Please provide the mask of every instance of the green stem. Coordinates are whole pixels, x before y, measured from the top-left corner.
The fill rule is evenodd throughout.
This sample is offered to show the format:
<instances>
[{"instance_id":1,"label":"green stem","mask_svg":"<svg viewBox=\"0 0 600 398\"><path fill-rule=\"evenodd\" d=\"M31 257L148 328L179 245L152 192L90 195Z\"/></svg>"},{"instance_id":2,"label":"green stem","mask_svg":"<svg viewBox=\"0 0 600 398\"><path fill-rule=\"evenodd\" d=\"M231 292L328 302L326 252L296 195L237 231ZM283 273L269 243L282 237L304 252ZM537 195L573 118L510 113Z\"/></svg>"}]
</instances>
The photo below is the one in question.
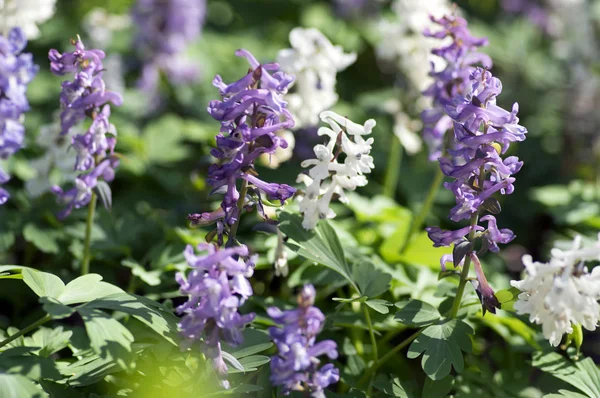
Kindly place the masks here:
<instances>
[{"instance_id":1,"label":"green stem","mask_svg":"<svg viewBox=\"0 0 600 398\"><path fill-rule=\"evenodd\" d=\"M373 359L374 363L377 363L379 359L378 353L377 342L375 335L373 326L367 305L363 303L361 303L367 324L369 329L369 333L372 347ZM370 397L371 395L372 383L369 383L368 387L367 396Z\"/></svg>"},{"instance_id":2,"label":"green stem","mask_svg":"<svg viewBox=\"0 0 600 398\"><path fill-rule=\"evenodd\" d=\"M414 219L408 236L401 250L401 254L405 251L412 237L420 230L425 219L429 213L439 190L442 184L444 177L443 172L438 168L430 187L425 201L418 214Z\"/></svg>"},{"instance_id":3,"label":"green stem","mask_svg":"<svg viewBox=\"0 0 600 398\"><path fill-rule=\"evenodd\" d=\"M243 208L248 187L248 182L243 178L242 185L240 191L240 196L237 203L238 212L238 216L236 221L231 227L228 240L227 246L234 244L242 214Z\"/></svg>"},{"instance_id":4,"label":"green stem","mask_svg":"<svg viewBox=\"0 0 600 398\"><path fill-rule=\"evenodd\" d=\"M84 248L82 265L81 270L81 275L85 275L89 273L89 266L91 259L91 236L96 205L97 200L97 196L95 192L92 192L91 199L88 206L88 213L86 223L84 243Z\"/></svg>"},{"instance_id":5,"label":"green stem","mask_svg":"<svg viewBox=\"0 0 600 398\"><path fill-rule=\"evenodd\" d=\"M35 329L47 322L51 319L50 315L47 315L33 323L16 333L10 336L1 342L0 343L0 348L1 348L7 345L18 338L24 335L30 331Z\"/></svg>"},{"instance_id":6,"label":"green stem","mask_svg":"<svg viewBox=\"0 0 600 398\"><path fill-rule=\"evenodd\" d=\"M470 254L468 253L465 258L463 267L461 272L459 285L457 289L456 295L454 300L450 314L450 318L454 318L457 316L461 303L462 298L464 294L465 287L468 281L469 270L470 266L471 260ZM471 221L470 225L473 227L478 224L478 214L476 213L471 216ZM472 228L469 234L468 238L469 242L473 241L476 229Z\"/></svg>"},{"instance_id":7,"label":"green stem","mask_svg":"<svg viewBox=\"0 0 600 398\"><path fill-rule=\"evenodd\" d=\"M397 190L398 180L399 174L400 174L403 152L400 140L394 136L392 140L388 161L387 169L385 177L383 194L388 197L394 198Z\"/></svg>"},{"instance_id":8,"label":"green stem","mask_svg":"<svg viewBox=\"0 0 600 398\"><path fill-rule=\"evenodd\" d=\"M424 328L418 330L388 352L370 367L359 381L358 384L359 385L363 384L370 379L371 375L380 367L386 362L407 346L420 335Z\"/></svg>"}]
</instances>

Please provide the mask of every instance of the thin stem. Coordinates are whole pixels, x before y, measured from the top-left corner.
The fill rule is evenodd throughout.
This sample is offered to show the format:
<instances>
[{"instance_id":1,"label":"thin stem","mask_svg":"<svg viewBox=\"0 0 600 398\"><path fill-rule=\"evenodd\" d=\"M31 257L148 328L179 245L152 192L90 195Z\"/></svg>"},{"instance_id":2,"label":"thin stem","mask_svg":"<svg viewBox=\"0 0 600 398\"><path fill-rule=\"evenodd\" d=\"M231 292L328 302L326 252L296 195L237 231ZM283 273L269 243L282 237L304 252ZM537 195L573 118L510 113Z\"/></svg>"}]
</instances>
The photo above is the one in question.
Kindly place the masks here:
<instances>
[{"instance_id":1,"label":"thin stem","mask_svg":"<svg viewBox=\"0 0 600 398\"><path fill-rule=\"evenodd\" d=\"M385 177L383 194L388 197L394 198L396 194L398 183L399 174L400 174L403 152L400 140L395 135L392 139L392 141L388 161L386 174Z\"/></svg>"},{"instance_id":2,"label":"thin stem","mask_svg":"<svg viewBox=\"0 0 600 398\"><path fill-rule=\"evenodd\" d=\"M364 384L376 370L380 367L399 352L407 346L421 334L424 328L418 330L399 344L389 351L369 368L360 380L359 379L358 385Z\"/></svg>"},{"instance_id":3,"label":"thin stem","mask_svg":"<svg viewBox=\"0 0 600 398\"><path fill-rule=\"evenodd\" d=\"M464 294L465 287L468 281L469 270L471 261L471 257L468 253L465 258L463 267L461 272L459 285L457 289L456 295L454 300L450 314L450 318L454 318L457 316L461 303L462 298ZM476 213L471 216L471 227L477 226L479 215ZM473 227L468 237L469 242L473 241L475 233L475 229Z\"/></svg>"},{"instance_id":4,"label":"thin stem","mask_svg":"<svg viewBox=\"0 0 600 398\"><path fill-rule=\"evenodd\" d=\"M237 233L245 200L248 188L248 182L243 178L242 185L240 191L240 196L237 203L238 215L236 222L232 225L230 230L228 242L228 246L234 243Z\"/></svg>"},{"instance_id":5,"label":"thin stem","mask_svg":"<svg viewBox=\"0 0 600 398\"><path fill-rule=\"evenodd\" d=\"M371 341L373 358L375 364L379 360L377 344L377 340L376 340L373 326L367 305L363 303L360 305L362 306L366 321L369 329L369 333ZM369 383L367 394L367 396L371 396L371 389L372 383Z\"/></svg>"},{"instance_id":6,"label":"thin stem","mask_svg":"<svg viewBox=\"0 0 600 398\"><path fill-rule=\"evenodd\" d=\"M425 201L418 214L414 219L408 236L401 250L401 254L405 251L412 237L420 230L425 219L429 213L435 199L444 179L444 175L440 168L438 169L432 182L430 187Z\"/></svg>"},{"instance_id":7,"label":"thin stem","mask_svg":"<svg viewBox=\"0 0 600 398\"><path fill-rule=\"evenodd\" d=\"M91 236L96 205L97 200L97 196L95 192L93 192L88 206L88 213L86 223L83 258L81 269L81 275L85 275L89 273L89 266L91 259Z\"/></svg>"},{"instance_id":8,"label":"thin stem","mask_svg":"<svg viewBox=\"0 0 600 398\"><path fill-rule=\"evenodd\" d=\"M23 329L12 335L7 338L0 343L0 348L1 348L7 345L18 338L35 329L52 319L51 318L50 315L45 315L44 317L31 324Z\"/></svg>"}]
</instances>

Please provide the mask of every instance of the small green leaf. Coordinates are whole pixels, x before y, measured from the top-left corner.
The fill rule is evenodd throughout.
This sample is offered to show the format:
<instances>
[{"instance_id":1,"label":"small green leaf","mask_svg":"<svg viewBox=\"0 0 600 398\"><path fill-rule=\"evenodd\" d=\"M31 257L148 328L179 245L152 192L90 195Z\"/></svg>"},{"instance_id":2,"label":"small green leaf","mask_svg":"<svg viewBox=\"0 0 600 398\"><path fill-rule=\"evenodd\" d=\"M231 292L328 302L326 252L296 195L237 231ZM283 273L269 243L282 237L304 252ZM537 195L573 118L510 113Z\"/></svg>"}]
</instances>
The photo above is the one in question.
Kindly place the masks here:
<instances>
[{"instance_id":1,"label":"small green leaf","mask_svg":"<svg viewBox=\"0 0 600 398\"><path fill-rule=\"evenodd\" d=\"M494 294L501 306L501 309L507 311L514 311L514 303L518 300L518 296L521 292L517 289L513 287L514 288L499 290Z\"/></svg>"},{"instance_id":2,"label":"small green leaf","mask_svg":"<svg viewBox=\"0 0 600 398\"><path fill-rule=\"evenodd\" d=\"M118 287L106 282L102 282L102 276L93 273L91 274L83 275L68 283L65 288L63 293L58 297L57 297L60 302L67 305L71 304L87 302L113 294L119 293L123 293L123 290Z\"/></svg>"},{"instance_id":3,"label":"small green leaf","mask_svg":"<svg viewBox=\"0 0 600 398\"><path fill-rule=\"evenodd\" d=\"M35 345L41 347L39 354L42 357L47 357L55 353L68 346L70 338L72 337L73 333L72 331L64 331L62 325L53 329L44 327L40 327L31 337Z\"/></svg>"},{"instance_id":4,"label":"small green leaf","mask_svg":"<svg viewBox=\"0 0 600 398\"><path fill-rule=\"evenodd\" d=\"M418 390L413 380L402 380L397 377L392 377L391 379L383 375L379 375L373 384L375 388L385 393L387 396L403 398L416 398L420 396L415 392ZM424 395L423 397L429 398L429 396Z\"/></svg>"},{"instance_id":5,"label":"small green leaf","mask_svg":"<svg viewBox=\"0 0 600 398\"><path fill-rule=\"evenodd\" d=\"M33 291L37 295L40 297L47 297L58 298L63 292L65 288L65 285L60 278L52 274L27 268L22 269L23 280Z\"/></svg>"},{"instance_id":6,"label":"small green leaf","mask_svg":"<svg viewBox=\"0 0 600 398\"><path fill-rule=\"evenodd\" d=\"M127 328L118 321L99 309L80 307L77 312L82 316L92 349L102 358L109 358L125 367L125 360L131 352L131 344L134 340L134 338Z\"/></svg>"},{"instance_id":7,"label":"small green leaf","mask_svg":"<svg viewBox=\"0 0 600 398\"><path fill-rule=\"evenodd\" d=\"M432 398L442 398L447 397L450 392L454 386L455 378L451 376L448 376L440 380L433 380L429 378L426 378L424 383L423 390L423 397Z\"/></svg>"},{"instance_id":8,"label":"small green leaf","mask_svg":"<svg viewBox=\"0 0 600 398\"><path fill-rule=\"evenodd\" d=\"M436 308L429 304L419 300L410 300L405 302L399 302L395 304L400 310L395 314L395 319L404 324L411 327L420 327L428 325L437 321L442 317Z\"/></svg>"},{"instance_id":9,"label":"small green leaf","mask_svg":"<svg viewBox=\"0 0 600 398\"><path fill-rule=\"evenodd\" d=\"M305 230L302 226L302 220L299 215L285 212L280 214L280 220L279 229L289 238L285 244L293 251L302 256L325 266L335 271L347 279L350 283L354 284L342 247L334 229L325 220L321 220L318 225L314 230Z\"/></svg>"},{"instance_id":10,"label":"small green leaf","mask_svg":"<svg viewBox=\"0 0 600 398\"><path fill-rule=\"evenodd\" d=\"M41 251L45 253L51 253L55 254L59 253L60 249L56 241L55 235L54 231L49 230L41 229L34 224L29 223L24 227L23 231L23 235L25 240L31 243Z\"/></svg>"},{"instance_id":11,"label":"small green leaf","mask_svg":"<svg viewBox=\"0 0 600 398\"><path fill-rule=\"evenodd\" d=\"M136 262L131 260L122 260L121 264L131 269L132 274L150 286L156 286L160 285L161 281L160 276L162 271L156 270L148 271L142 266Z\"/></svg>"},{"instance_id":12,"label":"small green leaf","mask_svg":"<svg viewBox=\"0 0 600 398\"><path fill-rule=\"evenodd\" d=\"M392 304L385 300L377 299L371 299L373 300L368 300L364 303L374 310L382 314L387 314L389 313L389 309L388 307L392 306Z\"/></svg>"},{"instance_id":13,"label":"small green leaf","mask_svg":"<svg viewBox=\"0 0 600 398\"><path fill-rule=\"evenodd\" d=\"M392 278L390 274L385 273L378 269L370 262L363 262L354 265L352 278L357 284L362 295L371 298L379 296L388 290Z\"/></svg>"},{"instance_id":14,"label":"small green leaf","mask_svg":"<svg viewBox=\"0 0 600 398\"><path fill-rule=\"evenodd\" d=\"M464 365L464 359L461 351L470 352L472 343L469 335L473 334L473 330L469 325L458 319L447 319L435 324L428 326L413 342L408 349L407 358L413 359L423 354L421 365L428 377L434 380L440 380L449 375L452 367L458 372L462 372Z\"/></svg>"},{"instance_id":15,"label":"small green leaf","mask_svg":"<svg viewBox=\"0 0 600 398\"><path fill-rule=\"evenodd\" d=\"M66 318L72 315L75 311L75 309L62 304L57 299L50 297L40 297L39 300L43 307L43 310L47 313L54 319L61 319Z\"/></svg>"},{"instance_id":16,"label":"small green leaf","mask_svg":"<svg viewBox=\"0 0 600 398\"><path fill-rule=\"evenodd\" d=\"M250 370L254 370L261 366L270 362L270 358L268 356L260 355L251 355L253 356L249 356L239 359L240 362L244 367L246 371Z\"/></svg>"},{"instance_id":17,"label":"small green leaf","mask_svg":"<svg viewBox=\"0 0 600 398\"><path fill-rule=\"evenodd\" d=\"M69 385L73 387L81 387L90 385L104 379L106 375L122 370L122 368L111 358L102 358L97 355L85 357L73 363L63 362L58 362L60 373L69 379Z\"/></svg>"}]
</instances>

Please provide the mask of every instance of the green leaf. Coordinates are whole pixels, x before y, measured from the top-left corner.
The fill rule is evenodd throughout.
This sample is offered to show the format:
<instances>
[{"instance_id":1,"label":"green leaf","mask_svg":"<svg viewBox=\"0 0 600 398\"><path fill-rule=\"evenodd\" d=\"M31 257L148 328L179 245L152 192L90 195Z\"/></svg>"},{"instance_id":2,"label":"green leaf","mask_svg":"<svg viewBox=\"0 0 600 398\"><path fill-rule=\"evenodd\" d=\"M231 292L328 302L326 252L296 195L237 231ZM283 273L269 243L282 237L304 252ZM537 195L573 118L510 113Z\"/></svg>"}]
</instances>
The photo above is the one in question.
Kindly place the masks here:
<instances>
[{"instance_id":1,"label":"green leaf","mask_svg":"<svg viewBox=\"0 0 600 398\"><path fill-rule=\"evenodd\" d=\"M122 260L121 264L131 269L132 275L139 277L142 281L150 286L156 286L160 285L161 281L160 276L162 271L156 270L148 271L142 266L136 262L131 260Z\"/></svg>"},{"instance_id":2,"label":"green leaf","mask_svg":"<svg viewBox=\"0 0 600 398\"><path fill-rule=\"evenodd\" d=\"M464 367L464 359L461 351L470 352L472 343L469 335L473 334L473 330L469 325L458 319L446 319L436 324L429 326L413 341L408 350L407 357L412 360L423 354L421 365L428 377L434 380L440 380L449 375L452 367L458 372L462 371Z\"/></svg>"},{"instance_id":3,"label":"green leaf","mask_svg":"<svg viewBox=\"0 0 600 398\"><path fill-rule=\"evenodd\" d=\"M68 379L69 385L73 387L81 387L90 385L104 379L106 375L122 370L122 368L110 358L102 358L97 355L89 357L85 357L73 363L62 362L58 362L60 373L69 378Z\"/></svg>"},{"instance_id":4,"label":"green leaf","mask_svg":"<svg viewBox=\"0 0 600 398\"><path fill-rule=\"evenodd\" d=\"M34 344L42 348L38 354L43 357L47 357L55 353L68 346L70 339L74 332L70 331L64 331L62 325L53 329L51 328L41 327L31 336Z\"/></svg>"},{"instance_id":5,"label":"green leaf","mask_svg":"<svg viewBox=\"0 0 600 398\"><path fill-rule=\"evenodd\" d=\"M422 232L412 239L409 243L403 254L398 256L398 261L410 264L427 266L437 271L440 267L440 259L443 255L452 253L452 248L448 247L434 247L426 232Z\"/></svg>"},{"instance_id":6,"label":"green leaf","mask_svg":"<svg viewBox=\"0 0 600 398\"><path fill-rule=\"evenodd\" d=\"M75 279L67 284L63 293L58 298L60 302L66 305L80 303L84 303L114 294L119 293L124 293L122 289L109 283L102 281L102 275L91 273L79 277Z\"/></svg>"},{"instance_id":7,"label":"green leaf","mask_svg":"<svg viewBox=\"0 0 600 398\"><path fill-rule=\"evenodd\" d=\"M125 313L133 316L138 320L145 324L173 345L178 346L178 318L169 310L161 304L147 298L125 293L117 293L89 302L82 307L87 308L97 308L108 309Z\"/></svg>"},{"instance_id":8,"label":"green leaf","mask_svg":"<svg viewBox=\"0 0 600 398\"><path fill-rule=\"evenodd\" d=\"M395 319L404 324L411 327L420 327L428 325L437 321L442 317L436 308L429 304L419 300L410 300L405 302L399 302L395 304L400 310L395 314Z\"/></svg>"},{"instance_id":9,"label":"green leaf","mask_svg":"<svg viewBox=\"0 0 600 398\"><path fill-rule=\"evenodd\" d=\"M426 378L424 383L423 390L423 397L432 398L442 398L447 397L450 392L454 386L455 378L451 376L448 376L440 380L433 380L429 378Z\"/></svg>"},{"instance_id":10,"label":"green leaf","mask_svg":"<svg viewBox=\"0 0 600 398\"><path fill-rule=\"evenodd\" d=\"M253 356L248 356L240 359L239 361L243 366L246 371L256 370L258 367L270 362L270 358L268 356L258 355L251 355Z\"/></svg>"},{"instance_id":11,"label":"green leaf","mask_svg":"<svg viewBox=\"0 0 600 398\"><path fill-rule=\"evenodd\" d=\"M560 389L557 394L547 394L542 398L595 398L586 395L575 392L562 389Z\"/></svg>"},{"instance_id":12,"label":"green leaf","mask_svg":"<svg viewBox=\"0 0 600 398\"><path fill-rule=\"evenodd\" d=\"M377 268L370 262L363 262L354 265L352 278L357 284L362 295L369 297L376 297L382 294L388 290L390 282L392 278L390 274L385 273Z\"/></svg>"},{"instance_id":13,"label":"green leaf","mask_svg":"<svg viewBox=\"0 0 600 398\"><path fill-rule=\"evenodd\" d=\"M225 349L238 359L262 352L273 346L270 336L265 332L259 330L247 328L243 332L244 340L242 344L236 347L229 348L229 345L224 344Z\"/></svg>"},{"instance_id":14,"label":"green leaf","mask_svg":"<svg viewBox=\"0 0 600 398\"><path fill-rule=\"evenodd\" d=\"M385 300L377 299L371 299L373 300L368 300L364 303L374 310L382 314L387 314L389 313L389 309L388 307L392 306L392 304Z\"/></svg>"},{"instance_id":15,"label":"green leaf","mask_svg":"<svg viewBox=\"0 0 600 398\"><path fill-rule=\"evenodd\" d=\"M495 296L500 304L502 310L509 311L514 311L514 303L518 300L518 296L521 292L517 288L511 287L513 288L500 290L495 293Z\"/></svg>"},{"instance_id":16,"label":"green leaf","mask_svg":"<svg viewBox=\"0 0 600 398\"><path fill-rule=\"evenodd\" d=\"M22 269L23 280L33 291L37 295L40 297L47 297L58 298L63 292L65 288L65 285L60 278L52 274L27 268Z\"/></svg>"},{"instance_id":17,"label":"green leaf","mask_svg":"<svg viewBox=\"0 0 600 398\"><path fill-rule=\"evenodd\" d=\"M35 224L29 223L24 227L23 231L23 235L26 241L31 243L41 251L46 253L50 253L57 254L60 250L56 240L54 231L42 229L38 228Z\"/></svg>"},{"instance_id":18,"label":"green leaf","mask_svg":"<svg viewBox=\"0 0 600 398\"><path fill-rule=\"evenodd\" d=\"M401 380L397 377L393 377L389 378L383 375L379 375L373 384L374 387L383 392L388 396L403 398L416 398L420 396L416 393L417 387L413 380ZM430 398L428 397L424 395L424 397Z\"/></svg>"},{"instance_id":19,"label":"green leaf","mask_svg":"<svg viewBox=\"0 0 600 398\"><path fill-rule=\"evenodd\" d=\"M109 358L125 367L125 360L131 352L131 344L134 340L134 338L127 328L118 321L99 309L80 307L78 310L83 319L92 349L102 358Z\"/></svg>"},{"instance_id":20,"label":"green leaf","mask_svg":"<svg viewBox=\"0 0 600 398\"><path fill-rule=\"evenodd\" d=\"M280 214L280 220L279 229L289 238L286 243L289 248L300 255L308 259L323 265L335 271L348 280L351 284L355 285L348 266L346 262L344 252L334 229L325 220L321 220L314 230L305 230L302 226L302 218L298 215L285 212Z\"/></svg>"},{"instance_id":21,"label":"green leaf","mask_svg":"<svg viewBox=\"0 0 600 398\"><path fill-rule=\"evenodd\" d=\"M5 373L21 375L36 381L43 379L59 380L63 378L57 369L54 360L47 358L37 356L30 353L32 347L16 347L7 349L0 354L0 367Z\"/></svg>"},{"instance_id":22,"label":"green leaf","mask_svg":"<svg viewBox=\"0 0 600 398\"><path fill-rule=\"evenodd\" d=\"M42 305L43 310L47 313L54 319L62 319L71 316L76 310L61 303L56 299L51 297L40 297L39 300Z\"/></svg>"},{"instance_id":23,"label":"green leaf","mask_svg":"<svg viewBox=\"0 0 600 398\"><path fill-rule=\"evenodd\" d=\"M533 354L533 358L532 365L549 374L568 383L590 397L600 397L600 371L591 358L582 359L575 362L554 352L543 353L538 352Z\"/></svg>"},{"instance_id":24,"label":"green leaf","mask_svg":"<svg viewBox=\"0 0 600 398\"><path fill-rule=\"evenodd\" d=\"M15 375L0 373L0 397L5 398L43 398L43 391L31 381L22 375Z\"/></svg>"},{"instance_id":25,"label":"green leaf","mask_svg":"<svg viewBox=\"0 0 600 398\"><path fill-rule=\"evenodd\" d=\"M59 384L51 381L45 380L41 380L40 384L44 390L49 396L49 398L85 398L85 395L70 387L63 384Z\"/></svg>"}]
</instances>

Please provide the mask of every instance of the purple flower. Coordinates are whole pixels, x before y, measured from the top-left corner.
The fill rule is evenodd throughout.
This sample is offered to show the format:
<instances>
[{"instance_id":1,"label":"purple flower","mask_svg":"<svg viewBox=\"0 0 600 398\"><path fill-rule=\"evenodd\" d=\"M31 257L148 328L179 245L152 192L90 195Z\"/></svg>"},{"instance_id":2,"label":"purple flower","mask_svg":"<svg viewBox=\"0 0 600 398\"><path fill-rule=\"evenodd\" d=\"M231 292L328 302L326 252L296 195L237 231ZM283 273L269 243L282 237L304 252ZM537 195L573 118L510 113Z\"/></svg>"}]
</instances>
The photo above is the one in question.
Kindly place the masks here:
<instances>
[{"instance_id":1,"label":"purple flower","mask_svg":"<svg viewBox=\"0 0 600 398\"><path fill-rule=\"evenodd\" d=\"M211 244L198 244L197 249L208 253L200 256L196 255L192 246L188 245L183 253L189 265L193 269L186 277L181 273L176 274L176 279L180 286L180 294L188 296L188 301L177 308L177 312L184 315L178 326L185 341L184 348L201 339L204 353L212 359L214 368L222 379L227 373L227 366L222 358L221 341L234 346L243 343L242 328L254 319L255 314L240 315L238 309L252 294L252 288L247 278L253 275L255 257L248 257L248 248L244 245L232 248L219 249ZM228 388L228 381L222 381L223 385Z\"/></svg>"},{"instance_id":2,"label":"purple flower","mask_svg":"<svg viewBox=\"0 0 600 398\"><path fill-rule=\"evenodd\" d=\"M27 43L26 37L20 28L13 28L6 37L0 35L0 155L0 159L7 159L23 147L25 130L23 124L22 115L29 110L29 104L26 95L27 87L37 73L39 67L34 64L31 53L22 53ZM0 187L0 205L6 203L10 197L9 192ZM0 185L7 183L11 177L0 168Z\"/></svg>"},{"instance_id":3,"label":"purple flower","mask_svg":"<svg viewBox=\"0 0 600 398\"><path fill-rule=\"evenodd\" d=\"M474 38L470 33L467 27L467 23L464 19L457 16L445 16L438 19L431 17L433 22L440 25L441 30L437 32L425 31L424 36L442 39L448 37L452 39L451 43L444 47L434 49L432 53L443 58L446 62L446 67L441 71L431 70L430 75L434 78L434 82L423 93L426 97L431 97L433 102L433 108L423 111L422 118L424 125L423 136L429 147L430 160L437 160L442 154L446 132L452 127L452 119L446 114L445 105L452 103L454 97L465 92L475 65L480 64L487 68L491 68L492 62L488 55L477 52L479 47L487 45L487 38Z\"/></svg>"},{"instance_id":4,"label":"purple flower","mask_svg":"<svg viewBox=\"0 0 600 398\"><path fill-rule=\"evenodd\" d=\"M119 161L114 155L117 132L115 126L108 121L111 111L109 101L118 106L123 102L120 94L106 90L102 77L104 70L102 62L106 54L99 49L86 50L80 38L72 43L75 47L75 51L62 54L54 49L49 50L50 69L56 76L73 75L73 80L63 81L60 99L61 109L61 135L67 135L72 127L86 118L93 119L89 128L85 133L72 137L72 147L77 153L74 170L82 173L77 177L73 188L65 192L59 187L55 186L51 189L57 196L60 203L66 205L65 209L58 214L61 219L67 217L73 209L84 207L90 202L93 189L97 187L100 178L107 182L113 181Z\"/></svg>"},{"instance_id":5,"label":"purple flower","mask_svg":"<svg viewBox=\"0 0 600 398\"><path fill-rule=\"evenodd\" d=\"M200 37L206 11L206 0L137 0L132 10L132 17L138 28L135 43L141 54L144 64L141 77L138 82L140 88L155 97L159 87L161 72L174 84L183 84L195 81L199 74L197 67L186 59L183 54L190 43Z\"/></svg>"},{"instance_id":6,"label":"purple flower","mask_svg":"<svg viewBox=\"0 0 600 398\"><path fill-rule=\"evenodd\" d=\"M214 192L225 192L221 207L223 211L223 228L218 231L220 242L225 229L237 222L239 217L238 203L240 196L237 186L238 181L244 180L253 187L247 191L257 195L256 207L262 209L261 193L266 195L269 199L283 202L294 195L296 190L288 185L265 182L258 178L253 163L261 154L273 154L277 148L287 148L287 142L275 134L278 130L293 128L294 121L283 98L293 78L279 70L279 66L275 63L261 64L247 50L237 50L236 55L247 58L250 68L246 75L237 81L229 84L224 83L221 77L217 75L212 84L219 89L221 100L211 100L207 109L212 117L221 122L220 132L216 137L217 147L210 152L220 162L209 167L208 180Z\"/></svg>"},{"instance_id":7,"label":"purple flower","mask_svg":"<svg viewBox=\"0 0 600 398\"><path fill-rule=\"evenodd\" d=\"M518 104L514 104L509 112L496 104L496 99L502 90L502 83L486 69L472 66L469 62L473 60L491 65L491 59L473 52L477 47L486 43L486 39L475 39L469 34L464 20L453 17L445 17L437 21L443 24L444 31L427 34L432 37L441 38L450 36L454 39L451 44L433 52L447 59L450 65L458 60L463 65L457 70L445 70L437 76L441 78L428 90L434 94L434 102L439 106L425 115L436 115L438 122L444 118L451 120L454 128L454 146L447 150L447 156L439 158L440 168L445 175L454 180L443 185L455 195L456 205L450 210L450 219L456 222L469 218L472 225L453 231L446 231L434 226L426 229L435 246L451 246L465 240L475 244L475 239L485 239L481 252L488 249L493 252L499 251L498 244L507 244L516 237L510 229L498 229L495 216L489 215L479 218L486 211L495 214L501 210L494 194L510 195L514 190L515 175L523 166L517 157L511 156L503 159L501 155L505 153L512 142L524 141L527 130L518 123ZM476 289L485 311L494 312L499 305L485 277L483 270L475 252L471 249L464 257L473 261L477 277ZM452 261L452 256L440 259L443 270L447 261ZM487 222L487 229L476 224L480 221ZM459 81L443 80L447 75ZM445 81L452 85L439 84Z\"/></svg>"},{"instance_id":8,"label":"purple flower","mask_svg":"<svg viewBox=\"0 0 600 398\"><path fill-rule=\"evenodd\" d=\"M313 285L305 285L298 296L298 308L294 310L282 311L275 307L271 307L267 309L269 316L282 327L270 327L269 332L278 349L279 353L271 358L271 382L276 386L282 386L284 394L288 394L292 391L307 391L314 397L322 397L324 388L339 381L339 371L331 364L326 364L319 369L321 361L317 357L325 355L331 359L336 359L338 355L336 342L330 340L326 340L316 343L316 336L321 331L325 317L319 309L313 306L316 293Z\"/></svg>"}]
</instances>

